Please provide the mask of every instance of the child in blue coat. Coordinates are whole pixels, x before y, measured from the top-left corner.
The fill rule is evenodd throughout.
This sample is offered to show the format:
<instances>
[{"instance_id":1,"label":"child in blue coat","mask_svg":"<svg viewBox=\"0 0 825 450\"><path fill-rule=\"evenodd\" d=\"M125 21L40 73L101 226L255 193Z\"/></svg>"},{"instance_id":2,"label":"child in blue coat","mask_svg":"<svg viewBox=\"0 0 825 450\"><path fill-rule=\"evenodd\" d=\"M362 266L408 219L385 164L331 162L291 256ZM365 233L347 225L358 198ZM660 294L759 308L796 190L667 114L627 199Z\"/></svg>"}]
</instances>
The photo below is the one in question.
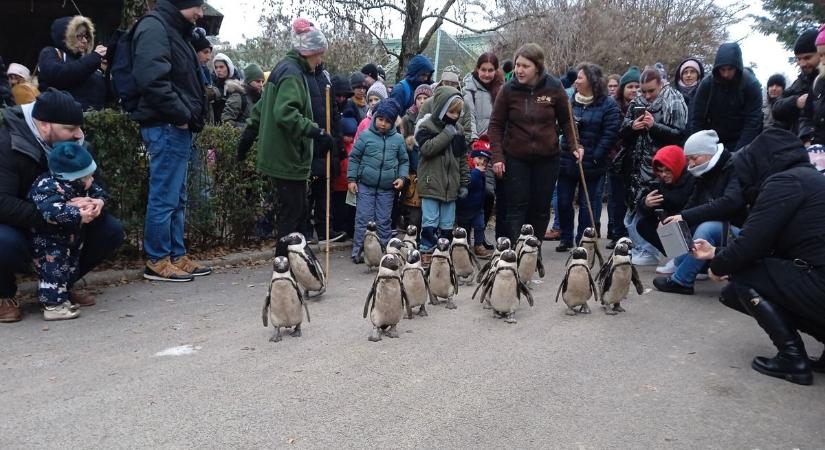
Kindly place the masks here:
<instances>
[{"instance_id":1,"label":"child in blue coat","mask_svg":"<svg viewBox=\"0 0 825 450\"><path fill-rule=\"evenodd\" d=\"M468 236L471 229L473 233L474 251L478 257L485 258L491 255L490 251L485 248L485 237L486 219L484 213L484 206L486 190L486 169L491 158L488 142L477 140L471 155L475 167L470 171L470 181L468 187L468 196L457 199L456 208L456 221L457 225L468 230Z\"/></svg>"}]
</instances>

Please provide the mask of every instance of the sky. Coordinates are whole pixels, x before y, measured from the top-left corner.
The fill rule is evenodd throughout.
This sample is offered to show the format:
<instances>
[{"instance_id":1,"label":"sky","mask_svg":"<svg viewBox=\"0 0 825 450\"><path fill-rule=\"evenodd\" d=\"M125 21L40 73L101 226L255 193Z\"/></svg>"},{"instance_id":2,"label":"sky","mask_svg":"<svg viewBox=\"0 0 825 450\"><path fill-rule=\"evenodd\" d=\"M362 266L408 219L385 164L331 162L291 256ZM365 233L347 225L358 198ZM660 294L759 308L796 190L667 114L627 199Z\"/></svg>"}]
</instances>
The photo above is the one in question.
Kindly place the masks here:
<instances>
[{"instance_id":1,"label":"sky","mask_svg":"<svg viewBox=\"0 0 825 450\"><path fill-rule=\"evenodd\" d=\"M748 67L752 62L756 64L755 73L764 86L771 75L775 73L785 74L789 85L796 78L798 71L796 66L788 63L788 58L793 56L792 52L784 49L776 40L774 36L767 36L753 30L753 21L746 16L752 14L758 15L762 13L760 0L744 1L749 7L741 14L743 21L729 29L730 40L738 41L742 47L744 63ZM236 44L244 41L248 38L257 36L262 32L257 20L264 11L264 0L208 0L210 4L223 13L224 17L220 36L221 40ZM737 0L721 0L716 3L722 5L730 5ZM454 31L446 24L445 29L449 32Z\"/></svg>"}]
</instances>

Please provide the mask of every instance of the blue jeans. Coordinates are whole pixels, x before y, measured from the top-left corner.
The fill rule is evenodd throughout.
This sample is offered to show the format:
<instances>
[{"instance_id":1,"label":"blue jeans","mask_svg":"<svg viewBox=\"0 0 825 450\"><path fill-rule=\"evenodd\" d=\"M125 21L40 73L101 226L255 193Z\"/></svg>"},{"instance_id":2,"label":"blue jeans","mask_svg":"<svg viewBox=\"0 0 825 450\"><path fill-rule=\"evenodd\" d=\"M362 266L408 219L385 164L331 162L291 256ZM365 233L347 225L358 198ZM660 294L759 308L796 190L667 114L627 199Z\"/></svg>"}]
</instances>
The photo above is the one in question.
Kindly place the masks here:
<instances>
[{"instance_id":1,"label":"blue jeans","mask_svg":"<svg viewBox=\"0 0 825 450\"><path fill-rule=\"evenodd\" d=\"M422 198L422 228L435 228L443 230L450 230L454 227L456 215L456 201L444 202L430 198ZM421 252L426 252L435 247L436 243L427 235L422 232L420 248Z\"/></svg>"},{"instance_id":2,"label":"blue jeans","mask_svg":"<svg viewBox=\"0 0 825 450\"><path fill-rule=\"evenodd\" d=\"M176 259L186 254L184 239L185 211L187 199L186 182L192 144L192 133L188 130L178 128L172 125L141 128L141 134L149 155L149 192L146 212L144 234L144 251L150 260L157 261L166 257Z\"/></svg>"},{"instance_id":3,"label":"blue jeans","mask_svg":"<svg viewBox=\"0 0 825 450\"><path fill-rule=\"evenodd\" d=\"M628 211L624 219L624 224L628 233L628 237L634 242L634 248L632 252L634 256L641 254L646 254L658 257L661 253L658 248L643 238L641 234L637 231L637 227L640 221L645 219L644 215L637 209L635 212Z\"/></svg>"},{"instance_id":4,"label":"blue jeans","mask_svg":"<svg viewBox=\"0 0 825 450\"><path fill-rule=\"evenodd\" d=\"M596 224L591 224L586 200L583 190L579 189L578 201L579 209L578 225L575 240L573 240L574 216L573 198L577 188L582 182L578 175L561 174L557 182L558 194L558 210L561 228L560 242L577 244L581 239L584 229L590 226L597 227L601 211L601 190L600 185L603 179L603 175L586 176L585 180Z\"/></svg>"},{"instance_id":5,"label":"blue jeans","mask_svg":"<svg viewBox=\"0 0 825 450\"><path fill-rule=\"evenodd\" d=\"M553 193L552 201L553 217L552 229L556 230L560 230L559 214L558 209L558 190L557 186Z\"/></svg>"},{"instance_id":6,"label":"blue jeans","mask_svg":"<svg viewBox=\"0 0 825 450\"><path fill-rule=\"evenodd\" d=\"M84 244L79 256L78 267L73 280L69 283L69 287L105 259L111 257L124 240L124 232L123 227L119 220L104 212L97 219L83 226L81 233ZM0 224L0 298L8 298L16 295L17 289L15 274L25 272L32 262L32 237L30 233L4 224Z\"/></svg>"},{"instance_id":7,"label":"blue jeans","mask_svg":"<svg viewBox=\"0 0 825 450\"><path fill-rule=\"evenodd\" d=\"M696 275L708 266L709 262L698 260L688 253L674 259L677 269L670 279L680 285L688 287L692 287L695 281ZM704 239L714 246L720 246L723 232L723 224L720 222L704 222L698 226L693 235L693 239ZM739 229L735 227L730 227L730 231L734 236L739 234Z\"/></svg>"},{"instance_id":8,"label":"blue jeans","mask_svg":"<svg viewBox=\"0 0 825 450\"><path fill-rule=\"evenodd\" d=\"M373 221L376 223L378 236L382 244L386 246L391 236L391 217L394 199L396 195L396 191L389 189L381 189L364 185L359 182L356 202L355 223L355 233L351 255L356 256L361 253L363 246L364 238L368 222Z\"/></svg>"},{"instance_id":9,"label":"blue jeans","mask_svg":"<svg viewBox=\"0 0 825 450\"><path fill-rule=\"evenodd\" d=\"M623 176L612 173L608 175L609 189L608 212L608 233L612 234L617 239L621 237L627 236L627 229L624 224L624 218L627 212L627 207L625 202L626 192L626 188Z\"/></svg>"}]
</instances>

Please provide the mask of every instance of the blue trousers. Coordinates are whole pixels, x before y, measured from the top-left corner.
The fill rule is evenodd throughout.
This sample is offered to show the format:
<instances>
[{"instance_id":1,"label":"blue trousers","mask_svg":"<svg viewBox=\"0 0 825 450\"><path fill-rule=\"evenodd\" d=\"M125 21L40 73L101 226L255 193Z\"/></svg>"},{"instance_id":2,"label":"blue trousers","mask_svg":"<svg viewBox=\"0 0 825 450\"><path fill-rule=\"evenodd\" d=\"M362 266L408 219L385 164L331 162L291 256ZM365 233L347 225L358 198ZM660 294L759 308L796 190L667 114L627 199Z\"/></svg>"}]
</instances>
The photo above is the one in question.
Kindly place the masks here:
<instances>
[{"instance_id":1,"label":"blue trousers","mask_svg":"<svg viewBox=\"0 0 825 450\"><path fill-rule=\"evenodd\" d=\"M391 219L394 199L396 195L395 191L391 189L381 189L364 185L359 182L356 202L355 225L355 233L351 255L356 256L360 254L363 248L364 238L368 222L373 221L376 223L378 236L382 244L385 246L391 237Z\"/></svg>"},{"instance_id":2,"label":"blue trousers","mask_svg":"<svg viewBox=\"0 0 825 450\"><path fill-rule=\"evenodd\" d=\"M423 232L428 228L432 230L436 229L445 230L450 230L454 227L456 215L456 201L444 202L430 198L422 198L422 230L420 248L422 253L431 250L436 244L435 237L435 233L429 233Z\"/></svg>"},{"instance_id":3,"label":"blue trousers","mask_svg":"<svg viewBox=\"0 0 825 450\"><path fill-rule=\"evenodd\" d=\"M149 155L149 190L144 229L144 251L150 260L155 261L168 257L176 259L186 254L184 242L185 211L187 199L186 182L192 144L192 135L190 131L170 125L142 128L141 133Z\"/></svg>"},{"instance_id":4,"label":"blue trousers","mask_svg":"<svg viewBox=\"0 0 825 450\"><path fill-rule=\"evenodd\" d=\"M579 210L578 225L575 240L573 239L574 217L574 210L573 203L576 189L582 182L577 172L575 175L561 174L557 182L558 198L558 210L561 234L560 241L567 243L577 244L581 239L584 229L591 226L597 227L601 211L601 187L603 178L601 174L594 176L586 176L585 180L596 224L591 224L584 192L579 188L578 199Z\"/></svg>"},{"instance_id":5,"label":"blue trousers","mask_svg":"<svg viewBox=\"0 0 825 450\"><path fill-rule=\"evenodd\" d=\"M677 257L674 261L678 270L671 277L673 281L680 285L688 287L693 287L697 275L710 264L706 261L697 260L689 253ZM693 234L693 239L704 239L714 246L721 245L723 230L723 224L720 222L706 222L699 225ZM739 229L735 227L730 227L730 230L733 235L739 235Z\"/></svg>"}]
</instances>

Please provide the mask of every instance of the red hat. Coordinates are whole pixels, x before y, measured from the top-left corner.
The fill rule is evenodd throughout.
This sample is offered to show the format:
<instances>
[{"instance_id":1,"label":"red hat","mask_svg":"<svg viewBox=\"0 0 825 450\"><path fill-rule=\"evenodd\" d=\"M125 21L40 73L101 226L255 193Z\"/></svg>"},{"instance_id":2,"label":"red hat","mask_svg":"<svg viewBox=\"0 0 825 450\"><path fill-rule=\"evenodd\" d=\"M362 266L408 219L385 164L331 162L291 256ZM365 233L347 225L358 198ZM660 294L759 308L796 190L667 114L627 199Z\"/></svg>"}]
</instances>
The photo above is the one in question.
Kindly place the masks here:
<instances>
[{"instance_id":1,"label":"red hat","mask_svg":"<svg viewBox=\"0 0 825 450\"><path fill-rule=\"evenodd\" d=\"M681 176L687 164L686 158L681 147L674 145L671 145L660 148L655 154L653 160L653 165L659 164L669 169L673 175L673 182L675 183Z\"/></svg>"},{"instance_id":2,"label":"red hat","mask_svg":"<svg viewBox=\"0 0 825 450\"><path fill-rule=\"evenodd\" d=\"M472 145L472 151L480 151L491 152L491 145L488 137L486 133L480 136Z\"/></svg>"}]
</instances>

